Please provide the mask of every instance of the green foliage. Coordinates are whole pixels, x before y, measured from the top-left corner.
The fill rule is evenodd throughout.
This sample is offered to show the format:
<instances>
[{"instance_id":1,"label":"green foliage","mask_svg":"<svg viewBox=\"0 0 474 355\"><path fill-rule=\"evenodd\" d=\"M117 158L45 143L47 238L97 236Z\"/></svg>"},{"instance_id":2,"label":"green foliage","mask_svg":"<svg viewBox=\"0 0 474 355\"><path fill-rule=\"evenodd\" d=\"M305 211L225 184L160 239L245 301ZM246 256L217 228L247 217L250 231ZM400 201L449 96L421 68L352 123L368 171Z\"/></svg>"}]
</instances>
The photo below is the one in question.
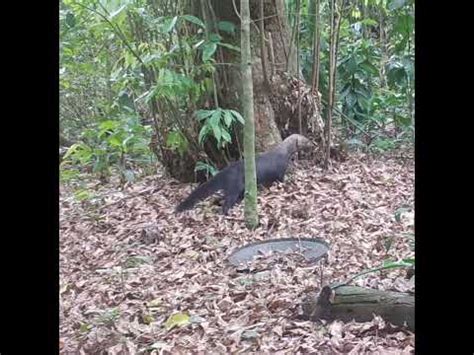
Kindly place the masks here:
<instances>
[{"instance_id":1,"label":"green foliage","mask_svg":"<svg viewBox=\"0 0 474 355\"><path fill-rule=\"evenodd\" d=\"M375 150L386 150L398 145L400 141L412 138L414 109L414 25L414 0L365 0L348 3L339 9L342 16L339 42L336 93L337 102L335 115L339 117L343 123L349 138L360 138L357 127L380 139L375 139L372 145ZM320 2L321 26L320 80L319 87L324 102L327 102L329 55L329 27L330 19L329 2ZM304 16L308 12L314 14L314 4L312 0L308 9L302 7L302 22L300 30L301 40L301 56L302 70L308 82L310 81L313 61L312 52L314 25L314 16ZM287 0L288 9L295 9L295 0ZM290 11L290 23L294 18L296 13ZM407 133L400 136L400 130Z\"/></svg>"},{"instance_id":2,"label":"green foliage","mask_svg":"<svg viewBox=\"0 0 474 355\"><path fill-rule=\"evenodd\" d=\"M376 138L372 144L372 147L379 151L385 151L390 150L395 148L396 144L392 139L386 138Z\"/></svg>"},{"instance_id":3,"label":"green foliage","mask_svg":"<svg viewBox=\"0 0 474 355\"><path fill-rule=\"evenodd\" d=\"M208 178L210 176L215 176L218 172L218 171L213 165L200 161L199 160L196 164L195 169L194 171L196 172L200 171L204 171Z\"/></svg>"},{"instance_id":4,"label":"green foliage","mask_svg":"<svg viewBox=\"0 0 474 355\"><path fill-rule=\"evenodd\" d=\"M198 18L194 16L190 15L184 15L180 17L183 18L181 19L191 22L189 23L193 23L201 27L201 28L205 28L205 24Z\"/></svg>"},{"instance_id":5,"label":"green foliage","mask_svg":"<svg viewBox=\"0 0 474 355\"><path fill-rule=\"evenodd\" d=\"M94 197L93 196L91 192L86 189L79 189L75 191L74 192L74 196L76 200L81 201L89 200Z\"/></svg>"},{"instance_id":6,"label":"green foliage","mask_svg":"<svg viewBox=\"0 0 474 355\"><path fill-rule=\"evenodd\" d=\"M411 267L415 264L415 259L413 258L407 258L399 261L385 260L384 260L382 268L385 269Z\"/></svg>"},{"instance_id":7,"label":"green foliage","mask_svg":"<svg viewBox=\"0 0 474 355\"><path fill-rule=\"evenodd\" d=\"M220 151L234 139L232 125L236 120L243 124L243 119L238 113L216 107L220 92L214 92L218 75L215 65L223 51L231 56L240 52L236 24L225 20L205 24L202 19L190 14L182 1L170 6L160 1L128 0L101 1L85 0L61 0L59 17L60 27L60 134L75 144L70 148L61 166L61 181L70 182L79 178L85 170L102 177L107 176L115 169L119 170L124 180L134 179L133 165L139 162L150 162L150 152L148 145L153 129L158 135L163 149L170 149L181 155L212 138ZM349 138L363 141L359 128L371 134L371 149L382 151L393 148L400 142L412 137L414 110L414 0L362 0L348 3L340 9L342 18L336 91L337 108ZM308 83L311 75L314 24L314 1L302 1L299 33L302 71ZM321 2L321 46L320 89L323 99L327 101L329 33L329 2ZM296 0L285 0L290 23L294 23ZM194 111L199 121L199 125L189 124Z\"/></svg>"},{"instance_id":8,"label":"green foliage","mask_svg":"<svg viewBox=\"0 0 474 355\"><path fill-rule=\"evenodd\" d=\"M401 268L409 268L413 267L415 263L415 259L413 258L407 258L398 261L394 261L389 259L384 261L381 266L369 269L367 269L351 277L350 278L347 282L352 281L364 275L371 273L388 270L390 269Z\"/></svg>"},{"instance_id":9,"label":"green foliage","mask_svg":"<svg viewBox=\"0 0 474 355\"><path fill-rule=\"evenodd\" d=\"M230 126L236 121L244 125L244 119L237 111L218 108L212 110L198 110L195 114L198 121L202 122L202 127L199 133L199 143L202 144L210 135L214 137L217 143L217 148L222 148L232 141L230 133Z\"/></svg>"},{"instance_id":10,"label":"green foliage","mask_svg":"<svg viewBox=\"0 0 474 355\"><path fill-rule=\"evenodd\" d=\"M413 59L411 55L405 55L401 56L397 55L393 55L389 60L386 66L387 77L388 83L391 87L398 89L404 89L408 89L408 85L414 80L414 64Z\"/></svg>"},{"instance_id":11,"label":"green foliage","mask_svg":"<svg viewBox=\"0 0 474 355\"><path fill-rule=\"evenodd\" d=\"M179 131L173 131L168 133L166 140L166 144L167 148L178 151L180 155L187 151L189 143L188 142L185 136Z\"/></svg>"},{"instance_id":12,"label":"green foliage","mask_svg":"<svg viewBox=\"0 0 474 355\"><path fill-rule=\"evenodd\" d=\"M342 101L343 111L346 115L358 121L363 121L368 115L370 108L370 99L373 95L372 88L373 77L377 76L379 72L375 64L381 59L376 48L372 44L370 40L360 39L345 48L344 58L338 65L340 82L344 83L340 91L339 98Z\"/></svg>"},{"instance_id":13,"label":"green foliage","mask_svg":"<svg viewBox=\"0 0 474 355\"><path fill-rule=\"evenodd\" d=\"M109 2L62 0L60 4L60 72L61 102L60 109L61 135L76 144L70 148L62 164L62 182L70 182L79 177L81 172L88 171L102 177L108 176L114 169L118 169L125 180L133 179L132 163L149 161L150 152L148 146L152 129L159 132L163 148L173 150L182 155L191 147L189 138L197 138L197 132L192 132L193 127L187 123L193 112L204 104L212 94L215 57L219 50L240 51L237 47L216 32L208 32L207 28L217 29L231 40L235 32L235 24L228 21L221 21L208 28L200 18L186 13L172 13L161 8L159 2L120 0ZM218 137L219 148L232 140L228 117L223 124L215 124L214 118L209 126L211 136ZM130 123L130 118L151 120L155 116L151 126ZM182 8L172 6L168 10Z\"/></svg>"},{"instance_id":14,"label":"green foliage","mask_svg":"<svg viewBox=\"0 0 474 355\"><path fill-rule=\"evenodd\" d=\"M71 167L67 168L64 168L64 165L62 165L63 169L61 169L60 177L60 181L63 183L68 183L78 179L80 175L80 171L76 168Z\"/></svg>"},{"instance_id":15,"label":"green foliage","mask_svg":"<svg viewBox=\"0 0 474 355\"><path fill-rule=\"evenodd\" d=\"M109 175L111 166L115 166L126 180L133 180L133 175L127 168L126 161L134 162L134 158L149 154L148 141L151 130L149 126L142 126L135 117L130 117L126 120L115 121L113 120L106 120L96 124L93 128L85 129L81 136L82 142L74 144L69 148L63 158L61 173L67 181L78 176L77 171L74 167L78 165L86 169L99 176L104 177Z\"/></svg>"},{"instance_id":16,"label":"green foliage","mask_svg":"<svg viewBox=\"0 0 474 355\"><path fill-rule=\"evenodd\" d=\"M186 102L189 97L196 98L200 93L200 88L190 77L185 74L176 72L165 68L159 69L158 76L159 80L150 92L148 92L144 98L145 102L148 103L153 99L163 99L171 101Z\"/></svg>"},{"instance_id":17,"label":"green foliage","mask_svg":"<svg viewBox=\"0 0 474 355\"><path fill-rule=\"evenodd\" d=\"M208 39L200 41L195 47L202 49L202 61L205 62L209 61L212 58L216 51L218 46L224 47L235 51L240 53L240 48L224 42L221 42L222 37L216 33L210 33ZM223 21L219 23L220 27L225 26L223 27L227 29L225 31L232 33L236 27L231 22Z\"/></svg>"}]
</instances>

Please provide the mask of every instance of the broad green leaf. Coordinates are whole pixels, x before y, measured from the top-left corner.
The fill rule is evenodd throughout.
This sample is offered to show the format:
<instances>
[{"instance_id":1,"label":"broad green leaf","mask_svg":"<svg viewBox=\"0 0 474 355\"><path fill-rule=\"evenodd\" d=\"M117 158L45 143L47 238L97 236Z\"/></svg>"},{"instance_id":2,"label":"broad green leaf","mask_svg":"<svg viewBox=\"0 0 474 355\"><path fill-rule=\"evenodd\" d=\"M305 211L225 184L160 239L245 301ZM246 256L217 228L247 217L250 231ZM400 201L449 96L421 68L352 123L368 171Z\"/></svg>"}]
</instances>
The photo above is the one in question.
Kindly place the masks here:
<instances>
[{"instance_id":1,"label":"broad green leaf","mask_svg":"<svg viewBox=\"0 0 474 355\"><path fill-rule=\"evenodd\" d=\"M229 133L225 129L221 128L221 132L223 140L230 143L231 141L231 137Z\"/></svg>"},{"instance_id":2,"label":"broad green leaf","mask_svg":"<svg viewBox=\"0 0 474 355\"><path fill-rule=\"evenodd\" d=\"M77 190L74 192L74 196L78 201L82 201L91 199L93 196L90 192L84 189L85 190Z\"/></svg>"},{"instance_id":3,"label":"broad green leaf","mask_svg":"<svg viewBox=\"0 0 474 355\"><path fill-rule=\"evenodd\" d=\"M215 33L211 33L209 36L209 41L210 41L214 43L219 43L221 39L221 36Z\"/></svg>"},{"instance_id":4,"label":"broad green leaf","mask_svg":"<svg viewBox=\"0 0 474 355\"><path fill-rule=\"evenodd\" d=\"M391 268L408 267L412 266L413 264L413 262L398 261L385 260L383 263L383 268L387 269ZM405 260L409 260L411 259L407 259Z\"/></svg>"},{"instance_id":5,"label":"broad green leaf","mask_svg":"<svg viewBox=\"0 0 474 355\"><path fill-rule=\"evenodd\" d=\"M111 120L107 120L100 123L99 128L105 130L109 129L113 129L117 127L118 122Z\"/></svg>"},{"instance_id":6,"label":"broad green leaf","mask_svg":"<svg viewBox=\"0 0 474 355\"><path fill-rule=\"evenodd\" d=\"M219 124L221 118L222 112L220 109L216 109L213 113L208 121L208 123L212 128L213 130L220 125Z\"/></svg>"},{"instance_id":7,"label":"broad green leaf","mask_svg":"<svg viewBox=\"0 0 474 355\"><path fill-rule=\"evenodd\" d=\"M107 133L111 133L119 127L120 123L116 121L108 120L107 121L103 121L99 126L99 131L97 135L98 137L102 137L103 136Z\"/></svg>"},{"instance_id":8,"label":"broad green leaf","mask_svg":"<svg viewBox=\"0 0 474 355\"><path fill-rule=\"evenodd\" d=\"M235 51L240 52L240 48L227 43L225 43L219 42L218 45L220 45L220 46L228 48Z\"/></svg>"},{"instance_id":9,"label":"broad green leaf","mask_svg":"<svg viewBox=\"0 0 474 355\"><path fill-rule=\"evenodd\" d=\"M135 64L137 63L137 59L136 58L132 53L127 51L127 52L124 53L125 67L129 67L134 68Z\"/></svg>"},{"instance_id":10,"label":"broad green leaf","mask_svg":"<svg viewBox=\"0 0 474 355\"><path fill-rule=\"evenodd\" d=\"M234 23L227 21L219 21L217 25L217 26L219 30L233 34L234 34L235 30L236 27Z\"/></svg>"},{"instance_id":11,"label":"broad green leaf","mask_svg":"<svg viewBox=\"0 0 474 355\"><path fill-rule=\"evenodd\" d=\"M413 30L413 26L414 22L413 16L409 15L410 14L406 14L399 17L397 22L394 27L394 29L405 37L409 36Z\"/></svg>"},{"instance_id":12,"label":"broad green leaf","mask_svg":"<svg viewBox=\"0 0 474 355\"><path fill-rule=\"evenodd\" d=\"M108 141L109 144L114 147L122 147L122 142L119 137L115 136L113 136L109 138Z\"/></svg>"},{"instance_id":13,"label":"broad green leaf","mask_svg":"<svg viewBox=\"0 0 474 355\"><path fill-rule=\"evenodd\" d=\"M201 129L198 138L199 144L202 144L205 138L208 134L210 129L210 126L208 125L204 125Z\"/></svg>"},{"instance_id":14,"label":"broad green leaf","mask_svg":"<svg viewBox=\"0 0 474 355\"><path fill-rule=\"evenodd\" d=\"M245 122L244 119L239 112L238 112L234 110L230 110L230 111L235 118L242 124L246 123Z\"/></svg>"},{"instance_id":15,"label":"broad green leaf","mask_svg":"<svg viewBox=\"0 0 474 355\"><path fill-rule=\"evenodd\" d=\"M78 178L79 174L79 171L74 169L64 169L64 165L65 167L67 164L67 163L64 159L61 164L60 177L61 181L68 182Z\"/></svg>"},{"instance_id":16,"label":"broad green leaf","mask_svg":"<svg viewBox=\"0 0 474 355\"><path fill-rule=\"evenodd\" d=\"M232 113L228 110L223 110L224 114L224 121L226 126L229 127L231 124L233 120L233 118Z\"/></svg>"},{"instance_id":17,"label":"broad green leaf","mask_svg":"<svg viewBox=\"0 0 474 355\"><path fill-rule=\"evenodd\" d=\"M205 24L198 18L194 16L190 15L182 15L184 16L180 16L184 19L199 26L203 28L205 28Z\"/></svg>"},{"instance_id":18,"label":"broad green leaf","mask_svg":"<svg viewBox=\"0 0 474 355\"><path fill-rule=\"evenodd\" d=\"M170 316L165 323L165 327L168 331L175 327L181 327L190 324L190 318L188 314L184 313L177 313L175 314Z\"/></svg>"},{"instance_id":19,"label":"broad green leaf","mask_svg":"<svg viewBox=\"0 0 474 355\"><path fill-rule=\"evenodd\" d=\"M195 113L198 120L201 121L211 116L215 111L216 110L199 110Z\"/></svg>"},{"instance_id":20,"label":"broad green leaf","mask_svg":"<svg viewBox=\"0 0 474 355\"><path fill-rule=\"evenodd\" d=\"M215 139L216 137L217 142L220 142L221 138L221 130L220 126L216 125L215 125L213 126L212 127L213 132Z\"/></svg>"},{"instance_id":21,"label":"broad green leaf","mask_svg":"<svg viewBox=\"0 0 474 355\"><path fill-rule=\"evenodd\" d=\"M212 42L207 42L202 46L203 50L202 59L204 62L209 60L215 52L217 48L217 44Z\"/></svg>"},{"instance_id":22,"label":"broad green leaf","mask_svg":"<svg viewBox=\"0 0 474 355\"><path fill-rule=\"evenodd\" d=\"M172 31L178 19L178 16L176 16L170 19L166 19L163 24L162 30L164 33L168 33Z\"/></svg>"},{"instance_id":23,"label":"broad green leaf","mask_svg":"<svg viewBox=\"0 0 474 355\"><path fill-rule=\"evenodd\" d=\"M379 72L377 68L374 65L367 61L365 61L360 64L359 63L360 68L361 68L373 75L377 75Z\"/></svg>"},{"instance_id":24,"label":"broad green leaf","mask_svg":"<svg viewBox=\"0 0 474 355\"><path fill-rule=\"evenodd\" d=\"M347 63L347 70L348 70L350 74L354 74L357 71L358 67L357 62L355 58L356 57L350 57L350 58Z\"/></svg>"}]
</instances>

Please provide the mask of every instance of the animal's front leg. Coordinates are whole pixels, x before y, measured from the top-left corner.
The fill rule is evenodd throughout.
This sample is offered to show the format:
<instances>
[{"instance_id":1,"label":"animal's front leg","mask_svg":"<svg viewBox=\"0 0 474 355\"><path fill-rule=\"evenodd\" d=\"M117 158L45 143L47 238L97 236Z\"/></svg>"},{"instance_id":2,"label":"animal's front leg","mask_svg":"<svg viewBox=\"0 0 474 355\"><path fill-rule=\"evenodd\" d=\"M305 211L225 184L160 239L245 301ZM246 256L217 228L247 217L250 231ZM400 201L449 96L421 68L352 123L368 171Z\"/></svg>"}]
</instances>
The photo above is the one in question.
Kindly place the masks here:
<instances>
[{"instance_id":1,"label":"animal's front leg","mask_svg":"<svg viewBox=\"0 0 474 355\"><path fill-rule=\"evenodd\" d=\"M223 208L223 214L226 215L228 214L228 210L234 205L242 199L242 197L240 193L233 193L235 194L230 194L225 196L225 198Z\"/></svg>"}]
</instances>

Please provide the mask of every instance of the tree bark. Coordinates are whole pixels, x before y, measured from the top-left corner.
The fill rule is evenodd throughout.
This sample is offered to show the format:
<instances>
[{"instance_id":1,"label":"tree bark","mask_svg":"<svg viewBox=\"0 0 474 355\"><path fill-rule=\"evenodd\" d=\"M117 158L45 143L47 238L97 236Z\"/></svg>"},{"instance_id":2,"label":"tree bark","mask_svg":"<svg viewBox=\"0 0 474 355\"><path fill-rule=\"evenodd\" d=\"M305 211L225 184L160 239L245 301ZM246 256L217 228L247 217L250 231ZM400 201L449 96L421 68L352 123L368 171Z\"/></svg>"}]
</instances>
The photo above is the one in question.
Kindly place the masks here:
<instances>
[{"instance_id":1,"label":"tree bark","mask_svg":"<svg viewBox=\"0 0 474 355\"><path fill-rule=\"evenodd\" d=\"M319 98L314 97L303 81L297 80L286 72L288 62L296 64L296 49L289 55L290 31L285 12L285 0L249 0L250 28L251 73L253 85L253 105L255 129L255 151L260 152L267 151L289 135L307 129L317 138L321 123ZM243 77L239 67L240 53L218 45L216 56L216 70L213 74L214 95L193 107L187 107L186 112L180 112L172 101L150 100L150 115L153 119L155 130L150 146L171 176L183 182L194 182L194 168L197 160L209 161L219 168L223 167L229 160L242 158L242 127L238 125L232 127L234 144L229 145L225 153L215 148L210 141L206 142L203 149L196 143L200 125L192 117L194 110L201 108L207 108L211 105L243 112ZM208 30L219 33L222 42L238 46L240 31L240 0L187 0L188 12L206 21ZM176 122L192 148L182 154L166 147L166 137ZM148 91L159 79L151 67L143 65L142 70ZM233 34L218 30L218 21L231 21L237 29ZM170 11L165 8L159 8L160 16L171 15ZM188 66L183 56L177 60L179 65ZM178 43L182 43L180 37L182 33L178 33ZM187 117L191 123L185 124ZM141 38L138 32L135 37ZM295 95L296 92L304 95Z\"/></svg>"},{"instance_id":2,"label":"tree bark","mask_svg":"<svg viewBox=\"0 0 474 355\"><path fill-rule=\"evenodd\" d=\"M308 295L302 305L304 318L314 321L322 319L329 320L340 320L347 322L354 320L358 322L372 321L374 313L394 325L401 326L407 325L410 330L414 330L415 317L414 316L414 296L406 293L393 292L389 291L381 291L353 286L341 286L332 290L329 286L325 286L318 297Z\"/></svg>"},{"instance_id":3,"label":"tree bark","mask_svg":"<svg viewBox=\"0 0 474 355\"><path fill-rule=\"evenodd\" d=\"M320 22L320 0L315 0L315 27L313 41L314 39L313 48L313 55L312 78L312 91L319 94L319 80L320 58L320 27L321 29Z\"/></svg>"},{"instance_id":4,"label":"tree bark","mask_svg":"<svg viewBox=\"0 0 474 355\"><path fill-rule=\"evenodd\" d=\"M340 14L337 5L337 0L331 0L331 20L330 42L329 67L329 78L327 119L325 127L326 131L326 144L325 169L328 169L330 164L331 141L332 129L332 116L335 103L336 76L337 72L337 61L338 47L340 23Z\"/></svg>"},{"instance_id":5,"label":"tree bark","mask_svg":"<svg viewBox=\"0 0 474 355\"><path fill-rule=\"evenodd\" d=\"M257 194L255 152L255 129L254 118L253 95L252 67L251 56L250 33L250 17L249 0L241 0L241 60L242 82L242 99L243 115L245 119L244 132L244 152L245 174L245 204L244 211L246 224L249 229L253 229L257 227L258 223L257 206Z\"/></svg>"},{"instance_id":6,"label":"tree bark","mask_svg":"<svg viewBox=\"0 0 474 355\"><path fill-rule=\"evenodd\" d=\"M281 130L277 123L276 118L280 115L279 108L275 105L275 101L284 101L285 96L280 97L278 87L280 80L271 80L272 77L283 76L286 70L288 50L290 39L289 29L285 13L284 0L249 0L250 15L252 22L250 27L252 75L254 92L255 142L256 150L260 152L268 150L272 146L281 142ZM222 107L233 107L237 109L241 108L242 91L241 84L243 79L239 70L231 67L226 68L230 81L229 96L220 103ZM239 0L213 0L212 4L218 21L227 20L239 25L241 14L237 12ZM234 54L224 48L228 58ZM262 3L263 7L264 19L261 21ZM262 49L262 35L265 42ZM266 41L271 38L271 46ZM236 38L225 38L230 41ZM267 62L271 65L261 65ZM263 27L264 33L259 32ZM269 85L265 84L266 78ZM294 53L294 59L296 59L296 53Z\"/></svg>"}]
</instances>

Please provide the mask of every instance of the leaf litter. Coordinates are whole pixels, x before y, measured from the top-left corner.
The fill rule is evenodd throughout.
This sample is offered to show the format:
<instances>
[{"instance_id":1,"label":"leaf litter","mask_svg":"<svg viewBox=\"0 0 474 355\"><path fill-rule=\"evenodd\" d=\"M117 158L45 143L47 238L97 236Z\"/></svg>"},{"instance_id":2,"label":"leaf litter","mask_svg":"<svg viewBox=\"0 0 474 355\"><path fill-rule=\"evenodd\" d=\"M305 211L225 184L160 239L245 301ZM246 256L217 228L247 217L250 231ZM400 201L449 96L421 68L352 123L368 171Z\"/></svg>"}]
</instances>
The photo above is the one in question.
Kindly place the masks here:
<instances>
[{"instance_id":1,"label":"leaf litter","mask_svg":"<svg viewBox=\"0 0 474 355\"><path fill-rule=\"evenodd\" d=\"M361 353L408 354L414 351L414 333L391 325L376 317L371 322L355 323L302 321L299 317L301 301L307 292L319 292L323 285L344 280L359 272L382 265L385 260L400 260L415 257L404 234L413 233L414 177L413 161L393 158L381 159L358 153L343 162L334 162L328 173L308 161L295 162L290 169L286 182L260 191L258 197L260 226L252 232L245 228L242 203L233 208L228 216L221 216L219 207L208 200L191 210L178 215L173 212L176 204L188 195L192 188L189 184L181 184L163 174L145 178L121 189L112 183L95 188L93 201L76 201L71 190L61 186L60 211L60 350L62 354L90 353L119 354L229 353L237 352L282 354L304 352L357 354ZM330 244L329 258L317 265L307 265L300 256L274 254L256 260L243 270L230 266L226 259L235 249L247 243L274 238L299 237L319 237ZM405 279L405 269L393 269L365 275L352 282L356 285L383 290L413 291L413 283Z\"/></svg>"}]
</instances>

